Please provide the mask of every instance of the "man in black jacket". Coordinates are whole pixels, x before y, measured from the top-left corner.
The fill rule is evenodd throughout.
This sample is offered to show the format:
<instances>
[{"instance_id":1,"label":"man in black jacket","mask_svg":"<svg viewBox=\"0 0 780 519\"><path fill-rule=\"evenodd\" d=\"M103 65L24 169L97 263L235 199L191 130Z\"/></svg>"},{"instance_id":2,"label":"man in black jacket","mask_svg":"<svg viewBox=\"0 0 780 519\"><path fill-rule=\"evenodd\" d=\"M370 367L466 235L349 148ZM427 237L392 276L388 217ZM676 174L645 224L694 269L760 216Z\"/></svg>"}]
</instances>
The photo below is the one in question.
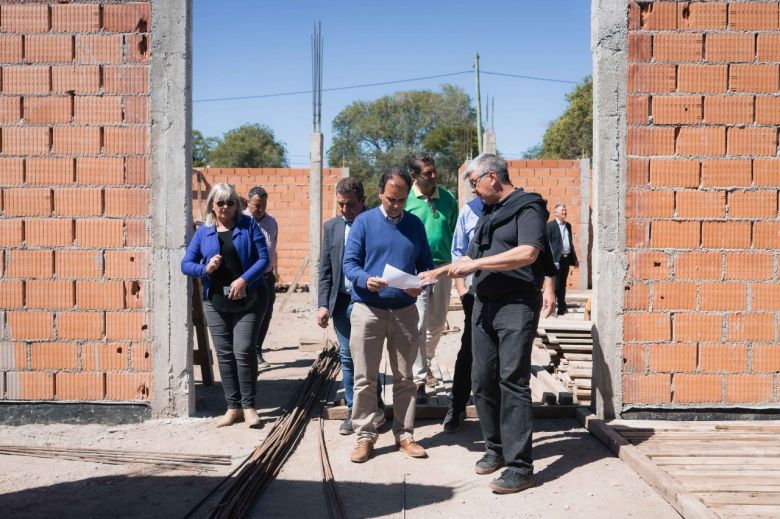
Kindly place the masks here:
<instances>
[{"instance_id":1,"label":"man in black jacket","mask_svg":"<svg viewBox=\"0 0 780 519\"><path fill-rule=\"evenodd\" d=\"M567 213L566 205L558 204L554 208L554 219L547 223L547 230L554 261L559 273L556 279L555 293L558 305L557 315L562 315L567 313L565 298L566 294L566 285L570 266L578 267L578 261L574 245L571 224L566 221Z\"/></svg>"}]
</instances>

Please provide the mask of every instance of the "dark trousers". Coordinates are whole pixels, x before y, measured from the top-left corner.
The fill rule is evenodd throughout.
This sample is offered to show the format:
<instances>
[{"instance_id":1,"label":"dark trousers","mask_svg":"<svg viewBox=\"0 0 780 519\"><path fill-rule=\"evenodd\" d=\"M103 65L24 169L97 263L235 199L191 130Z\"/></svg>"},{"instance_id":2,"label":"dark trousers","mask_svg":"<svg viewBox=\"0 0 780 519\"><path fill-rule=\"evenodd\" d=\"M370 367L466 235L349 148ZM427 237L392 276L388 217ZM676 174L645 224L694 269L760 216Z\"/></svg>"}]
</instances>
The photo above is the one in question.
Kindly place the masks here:
<instances>
[{"instance_id":1,"label":"dark trousers","mask_svg":"<svg viewBox=\"0 0 780 519\"><path fill-rule=\"evenodd\" d=\"M566 257L561 256L559 265L558 274L556 278L555 291L556 298L557 300L558 312L566 312L566 303L565 299L566 295L566 287L571 261L571 254Z\"/></svg>"},{"instance_id":2,"label":"dark trousers","mask_svg":"<svg viewBox=\"0 0 780 519\"><path fill-rule=\"evenodd\" d=\"M497 301L475 300L472 322L473 330L473 368L472 379L475 403L487 452L503 456L507 467L527 477L533 474L532 447L533 413L530 385L531 352L540 314L541 294L536 294L527 300Z\"/></svg>"},{"instance_id":3,"label":"dark trousers","mask_svg":"<svg viewBox=\"0 0 780 519\"><path fill-rule=\"evenodd\" d=\"M204 301L204 313L217 356L220 375L228 409L254 408L255 402L258 368L255 347L260 318L267 302L266 290L258 290L258 300L255 307L244 313L234 314L217 311L209 301Z\"/></svg>"},{"instance_id":4,"label":"dark trousers","mask_svg":"<svg viewBox=\"0 0 780 519\"><path fill-rule=\"evenodd\" d=\"M461 339L461 345L457 355L454 371L452 387L452 391L450 395L450 405L458 412L464 411L468 401L471 391L472 359L472 325L471 321L472 317L474 302L474 296L470 291L463 296L461 300L464 312L464 327Z\"/></svg>"},{"instance_id":5,"label":"dark trousers","mask_svg":"<svg viewBox=\"0 0 780 519\"><path fill-rule=\"evenodd\" d=\"M273 308L276 298L275 285L276 279L273 273L271 271L263 276L267 293L268 301L265 310L261 317L256 344L257 354L262 355L262 347L264 343L273 313Z\"/></svg>"}]
</instances>

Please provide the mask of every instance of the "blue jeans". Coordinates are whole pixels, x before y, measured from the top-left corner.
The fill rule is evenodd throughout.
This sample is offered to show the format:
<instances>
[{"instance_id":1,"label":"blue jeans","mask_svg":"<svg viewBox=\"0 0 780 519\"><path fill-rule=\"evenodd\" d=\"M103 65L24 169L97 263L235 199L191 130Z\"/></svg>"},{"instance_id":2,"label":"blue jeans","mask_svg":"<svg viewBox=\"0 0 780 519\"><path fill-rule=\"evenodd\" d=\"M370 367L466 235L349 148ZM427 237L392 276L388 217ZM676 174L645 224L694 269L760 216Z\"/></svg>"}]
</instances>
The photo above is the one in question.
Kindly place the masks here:
<instances>
[{"instance_id":1,"label":"blue jeans","mask_svg":"<svg viewBox=\"0 0 780 519\"><path fill-rule=\"evenodd\" d=\"M348 408L351 410L353 406L354 386L354 367L349 344L351 332L351 327L350 318L352 311L352 306L351 296L343 293L339 293L332 314L333 324L339 344L339 354L342 367L342 375L344 388L345 398ZM382 387L380 378L377 379L377 391L378 401L381 401Z\"/></svg>"}]
</instances>

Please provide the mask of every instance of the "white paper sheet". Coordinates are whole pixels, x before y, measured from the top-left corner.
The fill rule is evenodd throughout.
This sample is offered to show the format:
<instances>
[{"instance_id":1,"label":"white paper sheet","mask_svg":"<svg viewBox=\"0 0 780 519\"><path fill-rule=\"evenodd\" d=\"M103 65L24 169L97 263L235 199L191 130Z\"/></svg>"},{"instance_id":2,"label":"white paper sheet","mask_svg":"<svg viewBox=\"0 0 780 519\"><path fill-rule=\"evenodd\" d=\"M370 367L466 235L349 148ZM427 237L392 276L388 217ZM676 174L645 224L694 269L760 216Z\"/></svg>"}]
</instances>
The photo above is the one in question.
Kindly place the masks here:
<instances>
[{"instance_id":1,"label":"white paper sheet","mask_svg":"<svg viewBox=\"0 0 780 519\"><path fill-rule=\"evenodd\" d=\"M404 290L409 289L420 288L436 282L434 281L430 283L422 284L416 275L409 274L387 263L381 277L388 283L389 287L396 288Z\"/></svg>"}]
</instances>

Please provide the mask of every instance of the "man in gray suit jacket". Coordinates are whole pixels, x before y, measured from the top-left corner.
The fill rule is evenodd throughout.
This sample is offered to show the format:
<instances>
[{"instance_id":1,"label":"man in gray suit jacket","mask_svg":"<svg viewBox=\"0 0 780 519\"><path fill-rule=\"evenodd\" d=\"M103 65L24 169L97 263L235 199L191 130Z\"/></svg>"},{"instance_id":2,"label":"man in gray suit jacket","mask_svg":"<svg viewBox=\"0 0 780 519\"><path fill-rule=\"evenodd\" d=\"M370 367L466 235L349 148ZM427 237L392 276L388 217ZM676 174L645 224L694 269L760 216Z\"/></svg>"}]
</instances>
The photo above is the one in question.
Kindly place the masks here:
<instances>
[{"instance_id":1,"label":"man in gray suit jacket","mask_svg":"<svg viewBox=\"0 0 780 519\"><path fill-rule=\"evenodd\" d=\"M318 310L316 318L319 327L326 328L331 317L339 344L339 353L341 361L345 399L350 412L340 427L340 434L347 435L353 433L351 417L354 389L354 369L349 344L351 332L350 316L352 308L351 294L352 284L344 275L342 269L343 252L352 222L365 208L364 188L358 179L349 177L340 180L336 186L336 199L339 215L325 222L323 230L323 242L321 254L318 287ZM384 406L381 399L381 384L377 382L379 408L373 423L378 428L385 423Z\"/></svg>"}]
</instances>

